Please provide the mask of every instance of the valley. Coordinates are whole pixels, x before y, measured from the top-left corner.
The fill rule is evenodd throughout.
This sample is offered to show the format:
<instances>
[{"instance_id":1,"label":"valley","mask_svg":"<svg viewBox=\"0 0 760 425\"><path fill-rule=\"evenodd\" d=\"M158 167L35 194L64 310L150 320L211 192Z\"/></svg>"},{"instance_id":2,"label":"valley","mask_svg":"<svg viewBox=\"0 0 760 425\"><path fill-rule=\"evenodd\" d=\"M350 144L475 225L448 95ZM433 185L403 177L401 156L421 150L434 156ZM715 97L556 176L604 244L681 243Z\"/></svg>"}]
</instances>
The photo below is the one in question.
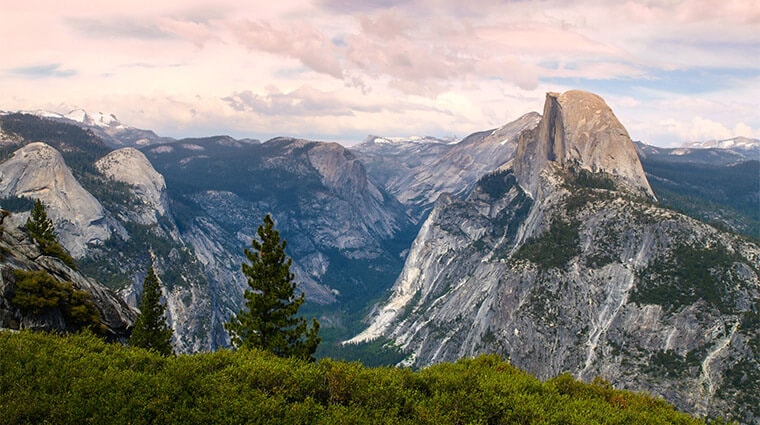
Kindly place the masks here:
<instances>
[{"instance_id":1,"label":"valley","mask_svg":"<svg viewBox=\"0 0 760 425\"><path fill-rule=\"evenodd\" d=\"M77 261L75 287L98 288L117 309L123 323L111 326L116 339L129 325L148 265L155 267L163 288L176 351L183 353L214 351L230 345L222 325L241 305L245 281L240 268L244 253L264 215L271 212L287 244L299 285L308 300L302 312L321 321L323 342L318 355L423 368L481 354L497 354L544 381L567 372L587 383L600 376L617 388L651 392L693 415L727 415L748 423L759 423L759 389L760 237L760 163L758 143L666 149L633 142L604 100L588 92L548 93L543 114L531 112L499 128L485 130L455 141L426 138L387 138L372 136L352 147L287 137L261 141L223 136L177 140L159 137L155 133L84 116L42 118L26 114L0 115L0 206L10 211L3 224L6 248L1 267L36 269L33 248L16 248L30 198L46 203L62 244ZM3 327L30 328L46 327L3 303ZM52 275L64 273L47 264Z\"/></svg>"}]
</instances>

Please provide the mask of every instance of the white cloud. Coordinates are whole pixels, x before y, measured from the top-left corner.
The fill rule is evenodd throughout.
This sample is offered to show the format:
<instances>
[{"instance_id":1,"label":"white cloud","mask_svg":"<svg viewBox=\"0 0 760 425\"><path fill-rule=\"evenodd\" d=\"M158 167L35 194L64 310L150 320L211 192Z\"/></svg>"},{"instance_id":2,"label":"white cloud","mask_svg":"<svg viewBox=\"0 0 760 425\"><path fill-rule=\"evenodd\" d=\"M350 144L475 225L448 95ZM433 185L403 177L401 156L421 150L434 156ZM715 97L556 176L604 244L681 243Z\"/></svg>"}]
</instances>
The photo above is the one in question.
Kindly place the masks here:
<instances>
[{"instance_id":1,"label":"white cloud","mask_svg":"<svg viewBox=\"0 0 760 425\"><path fill-rule=\"evenodd\" d=\"M342 140L366 133L457 135L501 125L543 105L544 92L571 88L575 81L598 83L653 78L652 71L729 68L741 70L730 84L704 83L710 90L689 94L688 88L618 91L607 99L633 137L659 144L746 134L757 136L760 125L756 107L760 92L760 44L760 10L754 0L731 0L716 8L710 0L601 2L597 0L554 0L507 2L499 0L374 0L362 2L339 0L257 2L168 0L101 3L96 9L85 0L18 2L0 15L0 38L9 40L0 69L1 109L30 109L65 104L112 112L128 123L178 136L217 131L243 135L265 132L294 135L315 134ZM39 75L33 82L22 71Z\"/></svg>"}]
</instances>

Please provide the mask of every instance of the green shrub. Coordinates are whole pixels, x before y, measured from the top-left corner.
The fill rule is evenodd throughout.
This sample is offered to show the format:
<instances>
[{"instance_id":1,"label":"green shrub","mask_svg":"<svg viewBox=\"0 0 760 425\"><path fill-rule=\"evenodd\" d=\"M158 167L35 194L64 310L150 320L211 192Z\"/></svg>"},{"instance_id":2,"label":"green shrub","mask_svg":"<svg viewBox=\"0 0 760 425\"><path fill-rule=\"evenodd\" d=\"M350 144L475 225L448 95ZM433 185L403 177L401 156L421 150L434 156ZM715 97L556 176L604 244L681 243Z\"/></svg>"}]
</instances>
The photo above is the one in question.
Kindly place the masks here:
<instances>
[{"instance_id":1,"label":"green shrub","mask_svg":"<svg viewBox=\"0 0 760 425\"><path fill-rule=\"evenodd\" d=\"M569 222L559 219L555 219L551 224L548 230L536 237L529 239L518 249L513 258L527 260L537 264L544 270L564 267L571 259L580 254L578 222Z\"/></svg>"},{"instance_id":2,"label":"green shrub","mask_svg":"<svg viewBox=\"0 0 760 425\"><path fill-rule=\"evenodd\" d=\"M499 424L523 423L614 424L696 424L701 422L652 397L616 390L603 380L587 385L564 375L544 383L492 355L432 366L416 372L398 368L368 368L359 364L324 359L314 363L293 359L283 359L259 350L220 351L211 353L165 357L148 350L108 344L89 334L76 334L65 337L27 332L14 333L0 332L0 417L4 424L49 423L104 423L127 424L170 423L174 424L215 423L342 424L443 424L466 423Z\"/></svg>"},{"instance_id":3,"label":"green shrub","mask_svg":"<svg viewBox=\"0 0 760 425\"><path fill-rule=\"evenodd\" d=\"M71 282L60 282L56 280L45 271L32 271L14 270L15 281L15 293L11 299L11 304L18 308L25 313L39 316L52 311L60 311L69 326L77 329L88 328L96 332L103 332L98 311L92 302L90 296L86 291L74 289Z\"/></svg>"}]
</instances>

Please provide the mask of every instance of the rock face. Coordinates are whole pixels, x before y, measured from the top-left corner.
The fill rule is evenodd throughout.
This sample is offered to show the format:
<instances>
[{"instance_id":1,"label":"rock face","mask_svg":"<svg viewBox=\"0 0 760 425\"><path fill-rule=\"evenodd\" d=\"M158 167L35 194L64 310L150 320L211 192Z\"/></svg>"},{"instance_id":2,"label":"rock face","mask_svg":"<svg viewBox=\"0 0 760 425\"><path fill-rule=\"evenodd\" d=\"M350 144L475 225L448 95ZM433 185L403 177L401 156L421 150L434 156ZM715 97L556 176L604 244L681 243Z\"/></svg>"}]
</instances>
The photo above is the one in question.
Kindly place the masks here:
<instances>
[{"instance_id":1,"label":"rock face","mask_svg":"<svg viewBox=\"0 0 760 425\"><path fill-rule=\"evenodd\" d=\"M288 242L287 252L294 260L293 271L308 301L319 307L323 324L343 321L340 309L361 304L368 298L378 296L391 285L403 263L401 253L413 238L413 224L397 201L369 178L364 167L351 152L337 144L285 138L277 138L262 144L236 143L228 138L209 138L184 141L146 148L145 153L157 170L165 177L172 209L182 238L203 266L213 303L214 341L223 341L226 335L220 325L241 307L242 291L248 286L240 270L243 259L243 249L249 246L264 215L270 212L275 219L277 228ZM189 312L199 306L187 306Z\"/></svg>"},{"instance_id":2,"label":"rock face","mask_svg":"<svg viewBox=\"0 0 760 425\"><path fill-rule=\"evenodd\" d=\"M96 162L95 166L102 174L111 179L125 183L131 186L133 194L141 201L141 205L132 211L136 213L134 220L142 224L156 224L158 217L165 215L168 210L168 202L164 177L155 170L143 153L131 147L127 147L113 151Z\"/></svg>"},{"instance_id":3,"label":"rock face","mask_svg":"<svg viewBox=\"0 0 760 425\"><path fill-rule=\"evenodd\" d=\"M15 152L13 157L0 164L0 195L5 196L23 196L41 200L47 207L49 217L53 220L62 244L76 259L84 255L89 245L96 245L109 238L110 234L107 226L105 210L99 202L77 182L58 151L44 143L29 143Z\"/></svg>"},{"instance_id":4,"label":"rock face","mask_svg":"<svg viewBox=\"0 0 760 425\"><path fill-rule=\"evenodd\" d=\"M537 129L522 133L513 167L483 177L465 201L443 195L422 227L388 299L377 306L367 329L348 342L359 343L379 338L398 345L409 355L404 364L422 366L488 352L501 353L516 365L545 379L567 371L587 381L601 375L615 386L659 394L682 409L698 414L729 416L751 424L760 422L756 384L760 373L760 279L758 245L656 205L629 139L617 120L610 123L592 122L587 114L614 117L595 96L572 91L562 95L548 94L545 114Z\"/></svg>"},{"instance_id":5,"label":"rock face","mask_svg":"<svg viewBox=\"0 0 760 425\"><path fill-rule=\"evenodd\" d=\"M101 321L106 327L107 337L116 340L126 340L137 313L127 306L123 300L102 285L72 269L56 258L42 255L37 245L32 241L21 227L25 222L27 214L17 215L3 216L0 222L0 327L14 329L33 329L53 331L64 331L71 330L71 324L67 323L60 313L46 314L39 317L25 314L10 303L10 296L14 287L13 270L35 271L42 270L46 272L59 282L71 282L75 289L88 291L100 315Z\"/></svg>"},{"instance_id":6,"label":"rock face","mask_svg":"<svg viewBox=\"0 0 760 425\"><path fill-rule=\"evenodd\" d=\"M541 115L535 113L528 113L516 120L497 129L475 133L454 144L432 139L416 140L398 140L390 142L380 138L370 138L352 149L367 166L370 174L405 205L410 215L416 220L422 220L430 210L438 197L443 193L448 193L454 196L461 196L469 192L481 176L499 168L509 162L514 156L520 134L537 126Z\"/></svg>"},{"instance_id":7,"label":"rock face","mask_svg":"<svg viewBox=\"0 0 760 425\"><path fill-rule=\"evenodd\" d=\"M601 97L591 93L575 90L560 94L548 92L545 104L543 118L536 134L523 133L514 165L515 173L521 186L534 196L539 182L538 175L550 161L561 166L576 164L591 172L603 172L624 180L629 187L644 191L647 195L654 197L628 133Z\"/></svg>"}]
</instances>

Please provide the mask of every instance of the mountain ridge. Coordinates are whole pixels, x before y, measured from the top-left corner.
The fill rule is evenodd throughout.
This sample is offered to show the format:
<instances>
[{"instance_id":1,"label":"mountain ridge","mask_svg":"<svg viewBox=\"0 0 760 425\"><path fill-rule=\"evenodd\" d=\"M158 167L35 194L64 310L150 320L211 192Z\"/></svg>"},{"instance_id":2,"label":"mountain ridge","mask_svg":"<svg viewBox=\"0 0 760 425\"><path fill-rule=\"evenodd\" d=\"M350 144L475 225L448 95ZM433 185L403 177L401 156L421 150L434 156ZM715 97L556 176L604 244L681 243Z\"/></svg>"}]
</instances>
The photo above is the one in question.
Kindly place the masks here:
<instances>
[{"instance_id":1,"label":"mountain ridge","mask_svg":"<svg viewBox=\"0 0 760 425\"><path fill-rule=\"evenodd\" d=\"M568 121L567 100L587 94L575 93L547 96L547 109L538 128L523 131L513 166L482 178L466 199L441 196L415 239L402 272L388 296L376 307L365 330L346 342L355 344L380 339L400 348L408 356L401 364L419 367L487 352L498 352L519 367L545 379L567 371L587 381L598 375L621 388L646 390L663 396L680 408L699 415L730 413L743 421L756 422L760 416L749 388L737 376L760 376L756 350L759 338L751 325L760 307L760 271L756 267L760 246L655 204L639 162L626 159L635 154L633 144L616 122L605 129L628 151L615 154L613 160L572 144L574 139L561 131L587 128L589 119L576 113L577 122ZM581 141L594 143L593 133Z\"/></svg>"},{"instance_id":2,"label":"mountain ridge","mask_svg":"<svg viewBox=\"0 0 760 425\"><path fill-rule=\"evenodd\" d=\"M254 235L259 216L272 212L294 258L294 269L310 301L307 314L315 313L335 338L355 329L354 319L389 288L394 305L377 306L374 335L407 351L405 364L422 365L487 351L499 353L544 378L567 370L586 380L600 374L617 386L652 391L693 412L745 414L745 423L757 416L751 383L758 372L753 326L758 296L757 245L656 205L647 177L661 171L643 170L624 127L599 97L578 91L548 95L544 116L532 113L499 128L476 132L454 145L430 140L402 140L347 149L335 144L282 137L259 143L219 136L168 141L140 148L147 161L106 147L91 128L77 133L64 126L24 134L41 134L63 154L75 178L101 202L116 229L83 268L113 280L125 299L134 300L140 290L140 271L152 260L161 276L179 352L194 352L227 345L221 325L236 309L245 283L239 276L240 253ZM122 169L149 165L153 168L134 181ZM17 129L44 124L21 117L10 117ZM109 155L117 156L112 173L96 163ZM111 188L110 201L100 186L124 174ZM643 147L651 159L665 154ZM398 193L410 193L401 203Z\"/></svg>"}]
</instances>

